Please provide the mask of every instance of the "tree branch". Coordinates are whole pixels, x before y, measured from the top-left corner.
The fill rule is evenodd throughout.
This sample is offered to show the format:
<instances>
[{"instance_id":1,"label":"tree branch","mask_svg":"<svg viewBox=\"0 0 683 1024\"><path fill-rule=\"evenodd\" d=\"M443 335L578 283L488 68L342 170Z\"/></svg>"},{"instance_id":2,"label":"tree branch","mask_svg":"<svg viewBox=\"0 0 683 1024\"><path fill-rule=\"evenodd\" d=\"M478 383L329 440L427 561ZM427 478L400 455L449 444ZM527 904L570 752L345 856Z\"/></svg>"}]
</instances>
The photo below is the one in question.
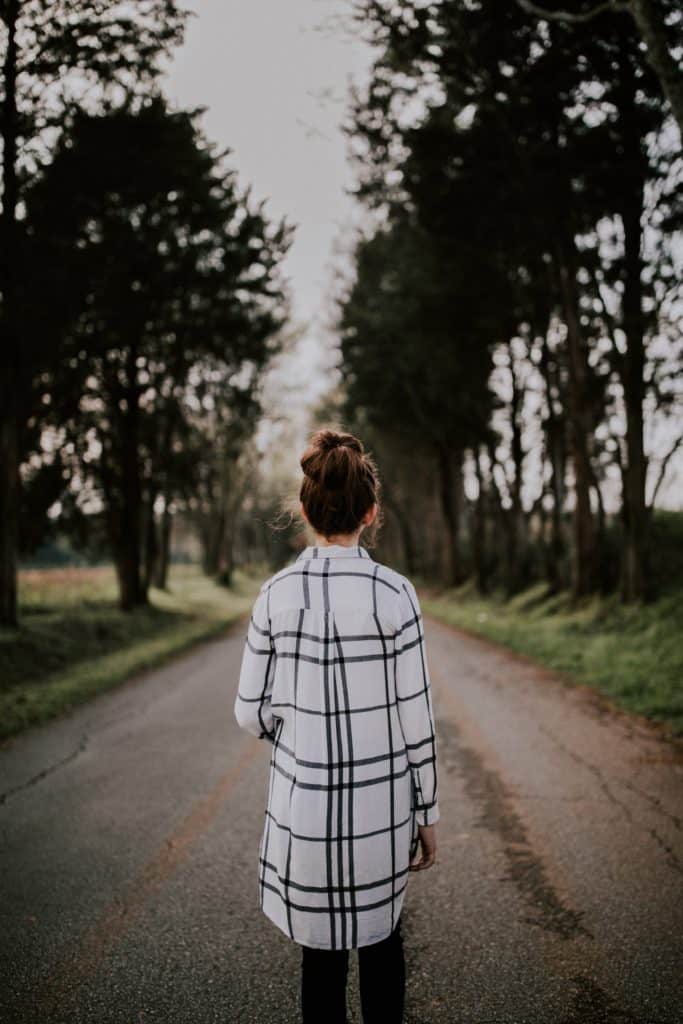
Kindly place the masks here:
<instances>
[{"instance_id":1,"label":"tree branch","mask_svg":"<svg viewBox=\"0 0 683 1024\"><path fill-rule=\"evenodd\" d=\"M670 50L663 18L651 0L630 0L629 9L647 49L647 59L660 82L664 93L669 101L678 126L681 138L683 139L683 75L680 65Z\"/></svg>"},{"instance_id":2,"label":"tree branch","mask_svg":"<svg viewBox=\"0 0 683 1024\"><path fill-rule=\"evenodd\" d=\"M680 435L673 444L669 451L662 460L659 473L652 495L650 503L650 512L654 509L656 497L665 477L669 462L683 443L683 435Z\"/></svg>"},{"instance_id":3,"label":"tree branch","mask_svg":"<svg viewBox=\"0 0 683 1024\"><path fill-rule=\"evenodd\" d=\"M530 0L517 0L518 6L527 13L552 21L561 21L571 24L578 24L585 23L606 12L616 13L629 12L631 8L629 3L618 0L607 0L582 13L559 10L550 10L538 5Z\"/></svg>"},{"instance_id":4,"label":"tree branch","mask_svg":"<svg viewBox=\"0 0 683 1024\"><path fill-rule=\"evenodd\" d=\"M679 65L669 46L663 16L656 8L652 0L606 0L581 13L562 10L550 10L537 4L531 0L517 0L518 6L527 13L547 20L572 24L587 23L603 13L629 13L633 20L646 47L647 59L652 69L659 80L663 91L670 104L680 132L683 139L683 76Z\"/></svg>"}]
</instances>

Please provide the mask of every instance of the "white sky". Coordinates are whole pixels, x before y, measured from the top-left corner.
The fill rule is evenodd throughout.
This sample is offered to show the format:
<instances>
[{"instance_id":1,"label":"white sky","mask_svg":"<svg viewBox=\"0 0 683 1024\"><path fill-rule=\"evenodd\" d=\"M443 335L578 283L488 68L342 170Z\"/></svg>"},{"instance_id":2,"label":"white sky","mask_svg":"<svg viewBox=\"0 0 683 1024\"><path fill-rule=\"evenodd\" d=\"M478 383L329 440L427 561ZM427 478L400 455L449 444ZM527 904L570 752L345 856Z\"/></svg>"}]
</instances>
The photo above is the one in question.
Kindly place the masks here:
<instances>
[{"instance_id":1,"label":"white sky","mask_svg":"<svg viewBox=\"0 0 683 1024\"><path fill-rule=\"evenodd\" d=\"M183 107L207 106L203 124L209 138L233 150L228 159L237 168L242 185L251 184L253 200L267 200L266 211L273 221L283 216L297 227L284 269L290 283L295 321L306 326L298 352L287 361L287 380L297 383L304 395L315 398L331 380L329 348L325 326L328 297L339 258L334 255L335 243L348 235L349 223L360 215L357 204L345 192L354 182L340 125L347 111L351 78L364 79L371 59L369 47L345 31L341 19L348 20L349 0L197 0L187 4L198 14L191 19L185 45L178 51L166 80L166 94Z\"/></svg>"}]
</instances>

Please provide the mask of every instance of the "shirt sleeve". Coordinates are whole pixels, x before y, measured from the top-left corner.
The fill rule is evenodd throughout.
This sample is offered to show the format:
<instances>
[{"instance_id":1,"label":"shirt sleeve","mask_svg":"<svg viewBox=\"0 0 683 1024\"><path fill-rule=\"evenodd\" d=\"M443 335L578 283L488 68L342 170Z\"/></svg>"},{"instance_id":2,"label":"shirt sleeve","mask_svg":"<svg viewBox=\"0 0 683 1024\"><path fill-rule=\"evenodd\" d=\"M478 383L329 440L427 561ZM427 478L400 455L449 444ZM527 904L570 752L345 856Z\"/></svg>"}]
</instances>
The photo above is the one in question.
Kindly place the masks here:
<instances>
[{"instance_id":1,"label":"shirt sleeve","mask_svg":"<svg viewBox=\"0 0 683 1024\"><path fill-rule=\"evenodd\" d=\"M440 816L437 797L436 741L431 692L431 684L427 659L421 610L418 597L413 584L404 579L399 602L401 621L395 640L397 705L413 781L414 803L418 825L436 824Z\"/></svg>"},{"instance_id":2,"label":"shirt sleeve","mask_svg":"<svg viewBox=\"0 0 683 1024\"><path fill-rule=\"evenodd\" d=\"M276 654L271 632L268 611L268 592L265 584L254 602L245 639L237 692L234 708L235 717L240 727L260 738L265 738L273 742L275 737L274 720L271 708L271 697L273 685Z\"/></svg>"}]
</instances>

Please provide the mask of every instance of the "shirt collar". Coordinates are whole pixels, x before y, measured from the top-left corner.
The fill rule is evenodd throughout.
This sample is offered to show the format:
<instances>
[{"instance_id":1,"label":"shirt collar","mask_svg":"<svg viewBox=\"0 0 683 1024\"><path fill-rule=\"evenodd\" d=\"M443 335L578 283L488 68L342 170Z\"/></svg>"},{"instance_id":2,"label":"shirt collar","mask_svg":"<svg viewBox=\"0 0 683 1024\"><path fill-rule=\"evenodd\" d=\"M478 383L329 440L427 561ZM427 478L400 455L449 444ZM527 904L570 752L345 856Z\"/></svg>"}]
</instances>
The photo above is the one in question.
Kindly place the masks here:
<instances>
[{"instance_id":1,"label":"shirt collar","mask_svg":"<svg viewBox=\"0 0 683 1024\"><path fill-rule=\"evenodd\" d=\"M371 559L371 556L367 550L359 545L355 545L347 546L338 544L324 545L309 545L302 550L297 557L295 561L314 558L359 557Z\"/></svg>"}]
</instances>

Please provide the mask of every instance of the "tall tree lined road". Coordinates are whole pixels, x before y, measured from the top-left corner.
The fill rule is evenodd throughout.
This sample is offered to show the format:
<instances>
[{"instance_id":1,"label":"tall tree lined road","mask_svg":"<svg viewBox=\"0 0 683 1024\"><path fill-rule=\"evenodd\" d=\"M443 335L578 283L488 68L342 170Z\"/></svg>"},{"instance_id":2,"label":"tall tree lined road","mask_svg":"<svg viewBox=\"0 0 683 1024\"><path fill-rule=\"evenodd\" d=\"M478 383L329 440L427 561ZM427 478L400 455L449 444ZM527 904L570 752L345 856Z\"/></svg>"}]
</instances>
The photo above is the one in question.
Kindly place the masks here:
<instances>
[{"instance_id":1,"label":"tall tree lined road","mask_svg":"<svg viewBox=\"0 0 683 1024\"><path fill-rule=\"evenodd\" d=\"M239 731L232 710L245 628L243 619L227 636L1 749L1 958L0 1019L12 1024L90 1022L102 1024L297 1022L300 951L258 911L256 860L263 819L270 746ZM613 712L586 690L565 687L551 672L428 619L427 638L439 738L441 823L438 827L438 863L431 871L411 876L404 914L408 978L406 1024L453 1022L512 1024L678 1024L683 1014L683 753L635 720ZM348 1020L359 1023L356 956L352 956Z\"/></svg>"}]
</instances>

